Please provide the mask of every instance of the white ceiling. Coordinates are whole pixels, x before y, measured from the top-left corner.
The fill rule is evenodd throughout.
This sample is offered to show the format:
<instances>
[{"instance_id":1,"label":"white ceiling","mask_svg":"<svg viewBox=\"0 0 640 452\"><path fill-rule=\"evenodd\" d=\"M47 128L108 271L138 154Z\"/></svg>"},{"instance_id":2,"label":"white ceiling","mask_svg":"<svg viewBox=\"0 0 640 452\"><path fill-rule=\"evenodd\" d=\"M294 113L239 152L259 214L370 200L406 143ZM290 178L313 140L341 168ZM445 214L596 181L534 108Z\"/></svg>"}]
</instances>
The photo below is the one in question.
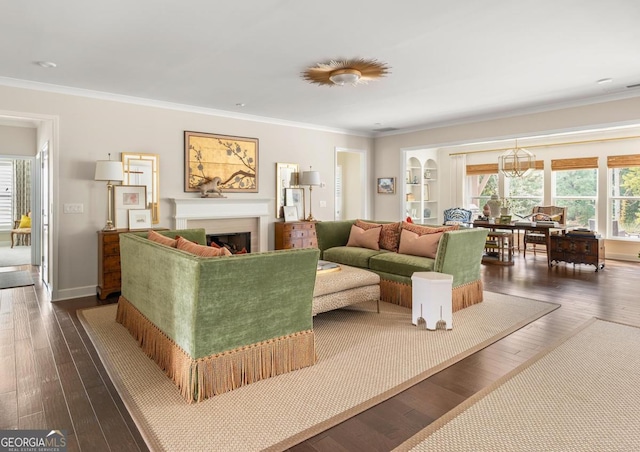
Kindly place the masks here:
<instances>
[{"instance_id":1,"label":"white ceiling","mask_svg":"<svg viewBox=\"0 0 640 452\"><path fill-rule=\"evenodd\" d=\"M413 129L621 97L640 96L640 88L626 88L640 82L640 1L636 0L462 0L454 2L443 0L326 0L322 1L288 0L221 1L205 0L111 0L102 2L82 0L1 1L0 6L0 83L14 84L16 79L176 103L368 134L379 128ZM309 84L299 76L305 68L324 61L359 57L377 59L391 66L391 75L368 85L327 87ZM56 69L42 69L35 61L54 61ZM613 82L599 86L597 79L612 78Z\"/></svg>"}]
</instances>

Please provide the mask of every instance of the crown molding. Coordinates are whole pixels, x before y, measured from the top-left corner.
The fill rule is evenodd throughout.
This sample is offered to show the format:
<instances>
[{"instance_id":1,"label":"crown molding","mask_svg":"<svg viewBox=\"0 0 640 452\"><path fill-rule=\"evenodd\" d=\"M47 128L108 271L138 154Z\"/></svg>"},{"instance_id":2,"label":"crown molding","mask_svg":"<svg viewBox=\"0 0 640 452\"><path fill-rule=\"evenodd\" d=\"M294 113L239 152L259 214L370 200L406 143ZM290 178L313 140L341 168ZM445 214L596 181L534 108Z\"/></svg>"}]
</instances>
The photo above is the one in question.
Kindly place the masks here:
<instances>
[{"instance_id":1,"label":"crown molding","mask_svg":"<svg viewBox=\"0 0 640 452\"><path fill-rule=\"evenodd\" d=\"M234 112L190 105L124 95L65 86L5 77L0 77L0 85L4 86L76 96L158 108L242 120L303 129L369 138L373 138L373 133L364 133L360 131L327 127L312 124Z\"/></svg>"},{"instance_id":2,"label":"crown molding","mask_svg":"<svg viewBox=\"0 0 640 452\"><path fill-rule=\"evenodd\" d=\"M534 106L489 113L465 116L449 120L438 121L413 127L403 128L388 132L380 132L373 134L374 138L398 135L442 128L475 123L487 121L521 116L538 113L548 112L570 108L640 97L640 89L630 89L623 91L602 95Z\"/></svg>"}]
</instances>

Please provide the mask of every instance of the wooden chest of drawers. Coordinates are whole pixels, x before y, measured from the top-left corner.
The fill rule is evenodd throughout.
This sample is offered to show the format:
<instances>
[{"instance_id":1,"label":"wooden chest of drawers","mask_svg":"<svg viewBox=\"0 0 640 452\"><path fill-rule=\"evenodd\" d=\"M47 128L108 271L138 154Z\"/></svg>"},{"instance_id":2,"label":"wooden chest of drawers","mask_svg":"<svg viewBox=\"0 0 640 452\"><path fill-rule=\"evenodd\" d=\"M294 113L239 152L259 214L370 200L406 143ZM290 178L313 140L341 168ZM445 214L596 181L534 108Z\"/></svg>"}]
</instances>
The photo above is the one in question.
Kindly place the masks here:
<instances>
[{"instance_id":1,"label":"wooden chest of drawers","mask_svg":"<svg viewBox=\"0 0 640 452\"><path fill-rule=\"evenodd\" d=\"M120 250L119 249L119 234L129 230L119 230L115 231L98 231L98 280L97 293L100 299L104 300L109 294L120 291L121 285Z\"/></svg>"},{"instance_id":2,"label":"wooden chest of drawers","mask_svg":"<svg viewBox=\"0 0 640 452\"><path fill-rule=\"evenodd\" d=\"M98 231L98 282L97 291L98 297L102 300L106 299L112 293L120 292L121 288L121 272L120 259L119 236L122 233L130 232L127 228L113 231ZM162 230L167 230L167 228L153 228L157 231Z\"/></svg>"},{"instance_id":3,"label":"wooden chest of drawers","mask_svg":"<svg viewBox=\"0 0 640 452\"><path fill-rule=\"evenodd\" d=\"M285 223L275 223L275 249L278 250L282 249L305 248L317 248L317 242L315 226L315 222L289 222Z\"/></svg>"},{"instance_id":4,"label":"wooden chest of drawers","mask_svg":"<svg viewBox=\"0 0 640 452\"><path fill-rule=\"evenodd\" d=\"M604 238L579 237L566 235L550 235L551 243L550 256L550 261L585 264L596 266L596 271L603 268L605 264L605 251Z\"/></svg>"}]
</instances>

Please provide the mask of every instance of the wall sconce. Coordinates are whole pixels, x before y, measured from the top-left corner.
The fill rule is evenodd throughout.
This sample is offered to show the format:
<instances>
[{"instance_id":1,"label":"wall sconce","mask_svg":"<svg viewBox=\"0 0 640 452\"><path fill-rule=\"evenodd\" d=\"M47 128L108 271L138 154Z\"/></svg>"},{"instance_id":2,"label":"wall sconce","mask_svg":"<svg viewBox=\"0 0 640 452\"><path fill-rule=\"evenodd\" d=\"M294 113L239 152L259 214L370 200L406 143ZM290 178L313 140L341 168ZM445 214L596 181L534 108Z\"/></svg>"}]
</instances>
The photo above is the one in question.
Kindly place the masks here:
<instances>
[{"instance_id":1,"label":"wall sconce","mask_svg":"<svg viewBox=\"0 0 640 452\"><path fill-rule=\"evenodd\" d=\"M312 214L312 186L318 186L321 184L320 175L318 171L312 171L311 166L309 171L304 171L302 174L300 185L309 185L310 197L309 195L310 203L309 215L305 221L316 221Z\"/></svg>"},{"instance_id":2,"label":"wall sconce","mask_svg":"<svg viewBox=\"0 0 640 452\"><path fill-rule=\"evenodd\" d=\"M113 186L112 182L116 181L120 182L124 180L124 175L122 162L118 161L111 161L109 152L109 160L106 161L102 160L96 162L96 166L94 180L99 181L107 181L108 199L108 217L106 225L103 229L103 231L112 231L116 229L113 223L112 217L113 207Z\"/></svg>"}]
</instances>

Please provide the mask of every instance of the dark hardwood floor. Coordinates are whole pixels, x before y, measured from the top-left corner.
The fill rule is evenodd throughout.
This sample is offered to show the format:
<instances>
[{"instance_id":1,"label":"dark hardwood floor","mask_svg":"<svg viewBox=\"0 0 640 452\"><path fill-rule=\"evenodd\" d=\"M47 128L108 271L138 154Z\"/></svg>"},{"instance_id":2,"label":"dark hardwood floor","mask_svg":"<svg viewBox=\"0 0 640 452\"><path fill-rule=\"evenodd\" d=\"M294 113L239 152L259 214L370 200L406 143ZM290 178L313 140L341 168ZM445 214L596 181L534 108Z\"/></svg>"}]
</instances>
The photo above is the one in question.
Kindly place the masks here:
<instances>
[{"instance_id":1,"label":"dark hardwood floor","mask_svg":"<svg viewBox=\"0 0 640 452\"><path fill-rule=\"evenodd\" d=\"M595 272L593 266L560 264L548 270L544 252L534 256L516 256L513 267L483 266L482 272L486 290L559 303L562 307L396 396L294 447L292 451L386 451L392 449L478 391L552 344L592 316L640 325L640 264L608 260L603 271ZM76 310L105 303L93 297L50 303L40 284L33 286L0 290L0 429L65 429L68 435L68 450L115 451L147 450L145 443L119 397L76 315ZM37 267L19 267L32 271L37 279ZM117 298L112 296L106 303L116 302ZM19 269L10 267L0 271Z\"/></svg>"}]
</instances>

